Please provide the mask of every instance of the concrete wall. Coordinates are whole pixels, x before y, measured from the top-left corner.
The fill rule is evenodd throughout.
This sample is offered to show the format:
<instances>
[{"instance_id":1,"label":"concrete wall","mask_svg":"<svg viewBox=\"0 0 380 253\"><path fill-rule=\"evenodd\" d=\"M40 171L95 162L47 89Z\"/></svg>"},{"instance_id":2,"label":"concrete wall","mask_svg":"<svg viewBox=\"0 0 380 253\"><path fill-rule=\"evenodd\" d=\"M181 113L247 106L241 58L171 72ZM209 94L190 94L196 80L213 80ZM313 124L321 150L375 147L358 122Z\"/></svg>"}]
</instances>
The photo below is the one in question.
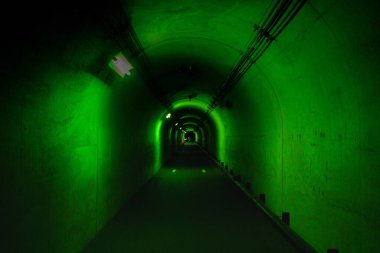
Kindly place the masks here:
<instances>
[{"instance_id":1,"label":"concrete wall","mask_svg":"<svg viewBox=\"0 0 380 253\"><path fill-rule=\"evenodd\" d=\"M29 34L36 31L34 39L22 40L12 36L7 42L10 49L2 60L8 65L2 69L1 84L1 91L0 158L1 176L0 181L1 203L0 214L2 233L0 247L0 252L78 252L120 208L130 196L146 182L156 170L154 160L155 143L154 134L155 122L162 110L162 106L155 101L134 71L131 77L122 79L108 69L106 56L111 57L119 49L104 36L99 28L95 33L93 25L70 27L63 31L55 24L39 26L32 31L28 30L35 24L25 27Z\"/></svg>"},{"instance_id":2,"label":"concrete wall","mask_svg":"<svg viewBox=\"0 0 380 253\"><path fill-rule=\"evenodd\" d=\"M329 248L337 248L342 252L374 252L379 250L380 226L378 219L380 203L378 198L380 177L378 169L380 162L379 146L380 142L379 98L380 92L378 76L379 57L377 4L371 1L358 2L350 1L309 1L300 14L265 54L258 65L251 70L240 85L231 95L232 110L223 112L228 118L226 125L228 139L226 163L242 175L244 180L252 182L254 194L265 193L269 207L278 215L283 211L290 211L291 227L320 252L325 252Z\"/></svg>"},{"instance_id":3,"label":"concrete wall","mask_svg":"<svg viewBox=\"0 0 380 253\"><path fill-rule=\"evenodd\" d=\"M217 111L223 117L226 135L225 155L219 156L225 163L245 180L251 182L254 194L266 193L268 206L278 215L287 210L291 215L291 226L320 252L325 252L327 248L337 248L344 252L366 252L379 251L377 240L380 232L378 218L380 204L376 196L380 190L378 186L379 147L379 84L377 71L379 64L379 30L378 5L375 1L309 0L299 14L271 46L255 67L251 69L228 98L232 104L231 109L218 107ZM182 1L176 5L166 1L155 1L154 8L147 8L153 4L150 0L142 0L133 4L131 15L137 32L157 67L163 59L175 62L175 56L186 63L190 62L204 71L215 73L217 77L199 78L199 90L205 87L215 91L246 47L252 32L252 25L260 23L270 6L269 1ZM172 80L165 78L169 86L178 87L178 79L174 74ZM168 67L172 71L172 64L160 64ZM174 59L163 58L170 53Z\"/></svg>"}]
</instances>

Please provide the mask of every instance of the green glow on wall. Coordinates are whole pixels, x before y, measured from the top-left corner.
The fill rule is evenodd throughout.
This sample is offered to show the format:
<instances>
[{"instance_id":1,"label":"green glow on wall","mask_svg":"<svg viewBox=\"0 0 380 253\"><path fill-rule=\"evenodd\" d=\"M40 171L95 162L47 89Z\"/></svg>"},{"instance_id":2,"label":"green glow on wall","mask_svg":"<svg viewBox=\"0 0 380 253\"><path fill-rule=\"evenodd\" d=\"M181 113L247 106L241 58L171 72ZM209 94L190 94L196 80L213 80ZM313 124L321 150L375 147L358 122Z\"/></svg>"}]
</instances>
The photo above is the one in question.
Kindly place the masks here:
<instances>
[{"instance_id":1,"label":"green glow on wall","mask_svg":"<svg viewBox=\"0 0 380 253\"><path fill-rule=\"evenodd\" d=\"M194 99L190 101L186 99L187 100L179 100L175 101L172 105L173 110L175 110L185 108L194 108L202 111L205 112L207 111L207 103Z\"/></svg>"},{"instance_id":2,"label":"green glow on wall","mask_svg":"<svg viewBox=\"0 0 380 253\"><path fill-rule=\"evenodd\" d=\"M217 129L217 157L222 160L226 159L225 158L226 148L226 134L224 125L223 121L221 117L217 112L217 110L215 110L211 112L210 117L212 118L216 125Z\"/></svg>"},{"instance_id":3,"label":"green glow on wall","mask_svg":"<svg viewBox=\"0 0 380 253\"><path fill-rule=\"evenodd\" d=\"M83 176L83 180L92 174L95 169L99 166L94 158L94 153L101 159L106 159L106 155L109 151L109 147L112 146L111 135L109 131L109 105L111 97L111 90L104 83L87 73L81 72L75 72L65 75L58 75L52 71L46 74L46 79L55 84L55 89L45 106L46 107L45 116L52 120L52 122L65 122L59 127L62 127L59 135L45 136L46 145L54 145L60 143L70 142L72 154L69 161L71 167L78 168L73 173ZM81 93L73 94L69 87L76 87L79 79L83 86ZM28 116L35 117L32 112Z\"/></svg>"},{"instance_id":4,"label":"green glow on wall","mask_svg":"<svg viewBox=\"0 0 380 253\"><path fill-rule=\"evenodd\" d=\"M199 133L196 131L194 131L195 137L195 142L198 143L199 143Z\"/></svg>"},{"instance_id":5,"label":"green glow on wall","mask_svg":"<svg viewBox=\"0 0 380 253\"><path fill-rule=\"evenodd\" d=\"M168 135L169 139L169 143L172 143L172 137L173 131L173 127L170 127L169 130L169 134Z\"/></svg>"},{"instance_id":6,"label":"green glow on wall","mask_svg":"<svg viewBox=\"0 0 380 253\"><path fill-rule=\"evenodd\" d=\"M159 119L156 124L155 129L155 134L154 153L154 173L158 172L161 167L162 163L162 159L161 134L162 123L163 123L161 119Z\"/></svg>"}]
</instances>

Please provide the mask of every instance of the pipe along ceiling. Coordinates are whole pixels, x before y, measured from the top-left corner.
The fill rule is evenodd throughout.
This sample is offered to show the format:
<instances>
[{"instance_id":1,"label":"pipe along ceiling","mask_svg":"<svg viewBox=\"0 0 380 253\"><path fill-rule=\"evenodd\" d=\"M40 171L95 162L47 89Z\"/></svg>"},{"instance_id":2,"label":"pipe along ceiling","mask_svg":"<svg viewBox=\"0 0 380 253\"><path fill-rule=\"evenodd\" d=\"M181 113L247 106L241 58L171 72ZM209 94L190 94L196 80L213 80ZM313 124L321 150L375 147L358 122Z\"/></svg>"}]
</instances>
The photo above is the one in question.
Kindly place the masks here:
<instances>
[{"instance_id":1,"label":"pipe along ceiling","mask_svg":"<svg viewBox=\"0 0 380 253\"><path fill-rule=\"evenodd\" d=\"M78 252L94 237L129 198L157 172L189 132L205 150L251 185L250 193L256 197L265 193L267 207L276 217L287 211L291 216L291 229L319 252L334 248L342 252L379 252L380 177L379 170L380 125L379 50L380 26L377 1L309 0L250 1L240 0L175 1L131 0L101 2L65 2L38 7L36 2L20 5L11 3L3 8L2 24L1 113L1 223L6 235L1 244L2 252Z\"/></svg>"}]
</instances>

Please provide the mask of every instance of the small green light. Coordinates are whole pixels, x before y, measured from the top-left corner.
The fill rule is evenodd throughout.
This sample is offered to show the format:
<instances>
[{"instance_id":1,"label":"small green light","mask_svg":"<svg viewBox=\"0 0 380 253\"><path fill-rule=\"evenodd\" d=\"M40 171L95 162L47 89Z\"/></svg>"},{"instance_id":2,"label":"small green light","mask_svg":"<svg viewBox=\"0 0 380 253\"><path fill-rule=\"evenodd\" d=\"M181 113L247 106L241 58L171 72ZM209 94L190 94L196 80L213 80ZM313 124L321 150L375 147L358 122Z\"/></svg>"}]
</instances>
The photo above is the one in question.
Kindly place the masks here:
<instances>
[{"instance_id":1,"label":"small green light","mask_svg":"<svg viewBox=\"0 0 380 253\"><path fill-rule=\"evenodd\" d=\"M176 171L176 169L174 169L173 168L172 173L175 173Z\"/></svg>"},{"instance_id":2,"label":"small green light","mask_svg":"<svg viewBox=\"0 0 380 253\"><path fill-rule=\"evenodd\" d=\"M206 170L204 169L202 169L202 173L206 173Z\"/></svg>"},{"instance_id":3,"label":"small green light","mask_svg":"<svg viewBox=\"0 0 380 253\"><path fill-rule=\"evenodd\" d=\"M178 122L174 124L176 125L174 126L178 126Z\"/></svg>"},{"instance_id":4,"label":"small green light","mask_svg":"<svg viewBox=\"0 0 380 253\"><path fill-rule=\"evenodd\" d=\"M171 117L171 113L168 113L166 116L167 120L168 119Z\"/></svg>"}]
</instances>

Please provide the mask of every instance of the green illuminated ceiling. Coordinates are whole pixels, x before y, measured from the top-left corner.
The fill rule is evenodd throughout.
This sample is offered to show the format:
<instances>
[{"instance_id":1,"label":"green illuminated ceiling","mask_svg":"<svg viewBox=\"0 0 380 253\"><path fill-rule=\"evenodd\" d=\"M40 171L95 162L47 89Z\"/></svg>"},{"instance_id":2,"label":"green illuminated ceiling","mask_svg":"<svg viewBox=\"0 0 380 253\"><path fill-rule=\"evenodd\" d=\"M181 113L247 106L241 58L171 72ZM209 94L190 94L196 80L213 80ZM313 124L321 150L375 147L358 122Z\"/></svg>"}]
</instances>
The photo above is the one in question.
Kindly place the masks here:
<instances>
[{"instance_id":1,"label":"green illuminated ceiling","mask_svg":"<svg viewBox=\"0 0 380 253\"><path fill-rule=\"evenodd\" d=\"M253 33L252 25L261 21L270 6L270 2L260 1L253 2L241 1L159 1L144 0L134 2L126 1L126 11L130 14L133 26L152 64L154 75L172 102L181 99L194 92L198 93L198 99L208 103L215 92L240 56L241 52L245 51L247 44Z\"/></svg>"}]
</instances>

